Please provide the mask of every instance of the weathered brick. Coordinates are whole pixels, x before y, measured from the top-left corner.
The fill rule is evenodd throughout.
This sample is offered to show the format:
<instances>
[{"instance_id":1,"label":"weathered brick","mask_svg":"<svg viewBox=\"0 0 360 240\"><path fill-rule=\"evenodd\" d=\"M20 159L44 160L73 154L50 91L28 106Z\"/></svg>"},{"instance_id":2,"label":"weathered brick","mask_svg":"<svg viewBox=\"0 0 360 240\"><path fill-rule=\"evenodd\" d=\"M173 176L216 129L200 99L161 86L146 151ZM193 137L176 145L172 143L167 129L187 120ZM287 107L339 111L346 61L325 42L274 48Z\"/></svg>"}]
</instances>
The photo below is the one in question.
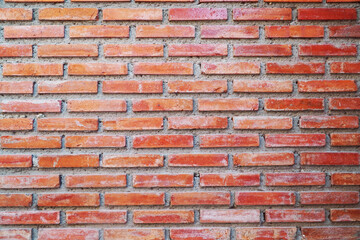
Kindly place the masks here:
<instances>
[{"instance_id":1,"label":"weathered brick","mask_svg":"<svg viewBox=\"0 0 360 240\"><path fill-rule=\"evenodd\" d=\"M0 194L0 207L30 207L32 203L32 195L26 194ZM1 238L1 233L0 235L0 240Z\"/></svg>"},{"instance_id":2,"label":"weathered brick","mask_svg":"<svg viewBox=\"0 0 360 240\"><path fill-rule=\"evenodd\" d=\"M266 45L234 45L233 49L234 53L234 56L241 56L246 57L244 56L252 57L256 57L277 56L291 56L292 54L291 45L287 45L283 44L284 45L276 44L270 44Z\"/></svg>"},{"instance_id":3,"label":"weathered brick","mask_svg":"<svg viewBox=\"0 0 360 240\"><path fill-rule=\"evenodd\" d=\"M191 81L187 80L185 81L179 80L175 80L173 81L169 81L168 84L168 92L171 93L223 93L227 91L227 82L224 80L210 80L212 81L204 80L199 80Z\"/></svg>"},{"instance_id":4,"label":"weathered brick","mask_svg":"<svg viewBox=\"0 0 360 240\"><path fill-rule=\"evenodd\" d=\"M202 39L255 39L259 38L259 27L257 26L248 26L226 25L203 25L205 26L201 26L201 32L200 34Z\"/></svg>"},{"instance_id":5,"label":"weathered brick","mask_svg":"<svg viewBox=\"0 0 360 240\"><path fill-rule=\"evenodd\" d=\"M60 224L60 212L56 211L42 211L36 210L38 211L1 211L0 214L0 224L3 225L32 225L36 224L43 225L55 225Z\"/></svg>"},{"instance_id":6,"label":"weathered brick","mask_svg":"<svg viewBox=\"0 0 360 240\"><path fill-rule=\"evenodd\" d=\"M360 209L358 208L354 208L350 209L350 208L348 209L331 209L330 212L330 220L333 222L359 222L360 220Z\"/></svg>"},{"instance_id":7,"label":"weathered brick","mask_svg":"<svg viewBox=\"0 0 360 240\"><path fill-rule=\"evenodd\" d=\"M54 63L7 63L3 65L3 76L33 76L31 77L38 76L63 76L63 66L62 64Z\"/></svg>"},{"instance_id":8,"label":"weathered brick","mask_svg":"<svg viewBox=\"0 0 360 240\"><path fill-rule=\"evenodd\" d=\"M334 110L360 110L360 98L330 98L329 105L329 109Z\"/></svg>"},{"instance_id":9,"label":"weathered brick","mask_svg":"<svg viewBox=\"0 0 360 240\"><path fill-rule=\"evenodd\" d=\"M227 128L228 124L228 121L226 117L169 117L168 120L168 125L169 129L222 129Z\"/></svg>"},{"instance_id":10,"label":"weathered brick","mask_svg":"<svg viewBox=\"0 0 360 240\"><path fill-rule=\"evenodd\" d=\"M174 154L168 156L168 164L169 166L180 167L196 167L194 166L201 167L221 167L228 166L228 156L225 154Z\"/></svg>"},{"instance_id":11,"label":"weathered brick","mask_svg":"<svg viewBox=\"0 0 360 240\"><path fill-rule=\"evenodd\" d=\"M360 37L360 25L341 25L339 26L329 26L329 37L332 38L356 38Z\"/></svg>"},{"instance_id":12,"label":"weathered brick","mask_svg":"<svg viewBox=\"0 0 360 240\"><path fill-rule=\"evenodd\" d=\"M235 92L256 93L262 93L266 92L273 93L282 93L289 92L289 93L293 91L292 81L290 80L274 80L270 81L256 80L234 80L233 85L233 91Z\"/></svg>"},{"instance_id":13,"label":"weathered brick","mask_svg":"<svg viewBox=\"0 0 360 240\"><path fill-rule=\"evenodd\" d=\"M32 19L32 9L18 8L0 8L0 21L31 21Z\"/></svg>"},{"instance_id":14,"label":"weathered brick","mask_svg":"<svg viewBox=\"0 0 360 240\"><path fill-rule=\"evenodd\" d=\"M260 74L260 65L259 63L247 62L238 62L216 63L207 63L203 62L202 64L201 62L201 70L202 74L211 75L232 75L251 74Z\"/></svg>"},{"instance_id":15,"label":"weathered brick","mask_svg":"<svg viewBox=\"0 0 360 240\"><path fill-rule=\"evenodd\" d=\"M98 55L98 45L96 44L67 44L59 45L61 44L57 44L55 45L39 45L38 47L38 51L37 53L38 57L97 57Z\"/></svg>"},{"instance_id":16,"label":"weathered brick","mask_svg":"<svg viewBox=\"0 0 360 240\"><path fill-rule=\"evenodd\" d=\"M314 240L330 240L336 238L349 240L358 238L358 234L360 230L360 227L352 226L346 227L342 227L333 226L329 227L303 227L301 228L302 232L302 235L306 238Z\"/></svg>"},{"instance_id":17,"label":"weathered brick","mask_svg":"<svg viewBox=\"0 0 360 240\"><path fill-rule=\"evenodd\" d=\"M126 102L125 100L117 99L111 99L107 100L99 99L90 99L86 100L68 100L67 103L67 108L69 112L125 112L127 108L126 106Z\"/></svg>"},{"instance_id":18,"label":"weathered brick","mask_svg":"<svg viewBox=\"0 0 360 240\"><path fill-rule=\"evenodd\" d=\"M69 33L70 38L128 38L129 36L129 28L128 26L108 25L79 25L75 26L70 26L70 30Z\"/></svg>"},{"instance_id":19,"label":"weathered brick","mask_svg":"<svg viewBox=\"0 0 360 240\"><path fill-rule=\"evenodd\" d=\"M155 223L164 224L175 223L179 224L192 223L194 222L194 212L190 210L134 210L133 213L133 222L136 224L157 224Z\"/></svg>"},{"instance_id":20,"label":"weathered brick","mask_svg":"<svg viewBox=\"0 0 360 240\"><path fill-rule=\"evenodd\" d=\"M39 9L39 20L62 21L94 21L98 19L98 9L94 8L41 8L43 9Z\"/></svg>"},{"instance_id":21,"label":"weathered brick","mask_svg":"<svg viewBox=\"0 0 360 240\"><path fill-rule=\"evenodd\" d=\"M170 202L172 206L181 205L229 205L230 203L230 193L228 192L175 192L177 193L172 193L171 196Z\"/></svg>"},{"instance_id":22,"label":"weathered brick","mask_svg":"<svg viewBox=\"0 0 360 240\"><path fill-rule=\"evenodd\" d=\"M205 173L201 173L200 176L200 186L203 187L220 187L227 186L225 187L240 186L259 186L260 184L260 174L255 173L239 174L219 174Z\"/></svg>"},{"instance_id":23,"label":"weathered brick","mask_svg":"<svg viewBox=\"0 0 360 240\"><path fill-rule=\"evenodd\" d=\"M360 156L358 153L354 152L302 152L301 154L300 152L301 164L304 165L359 165L360 163Z\"/></svg>"},{"instance_id":24,"label":"weathered brick","mask_svg":"<svg viewBox=\"0 0 360 240\"><path fill-rule=\"evenodd\" d=\"M0 94L32 94L33 92L33 82L31 81L21 81L17 82L9 81L4 81L0 82Z\"/></svg>"},{"instance_id":25,"label":"weathered brick","mask_svg":"<svg viewBox=\"0 0 360 240\"><path fill-rule=\"evenodd\" d=\"M110 229L104 229L104 240L113 240L122 239L135 240L154 239L161 240L165 240L165 234L163 229L157 229L159 228L154 229L146 228L135 228L137 229L120 228L116 229L112 228Z\"/></svg>"},{"instance_id":26,"label":"weathered brick","mask_svg":"<svg viewBox=\"0 0 360 240\"><path fill-rule=\"evenodd\" d=\"M357 16L357 13L355 8L299 8L298 11L298 20L307 20L305 21L314 20L356 20Z\"/></svg>"},{"instance_id":27,"label":"weathered brick","mask_svg":"<svg viewBox=\"0 0 360 240\"><path fill-rule=\"evenodd\" d=\"M196 57L215 56L227 56L228 52L227 51L227 45L225 44L170 44L168 47L168 53L170 57Z\"/></svg>"},{"instance_id":28,"label":"weathered brick","mask_svg":"<svg viewBox=\"0 0 360 240\"><path fill-rule=\"evenodd\" d=\"M159 44L107 44L105 45L104 46L104 53L105 57L159 57L164 55L163 50L163 45Z\"/></svg>"},{"instance_id":29,"label":"weathered brick","mask_svg":"<svg viewBox=\"0 0 360 240\"><path fill-rule=\"evenodd\" d=\"M155 63L148 63L140 62L138 63L134 63L134 74L137 75L193 75L193 64L191 63L184 63L186 62L180 63L173 62Z\"/></svg>"},{"instance_id":30,"label":"weathered brick","mask_svg":"<svg viewBox=\"0 0 360 240\"><path fill-rule=\"evenodd\" d=\"M298 83L298 91L300 92L304 92L308 93L317 92L321 93L324 92L353 92L357 91L357 86L354 80L307 80L309 81L303 80L299 80Z\"/></svg>"},{"instance_id":31,"label":"weathered brick","mask_svg":"<svg viewBox=\"0 0 360 240\"><path fill-rule=\"evenodd\" d=\"M349 185L360 185L360 173L333 173L331 176L331 184L334 185L340 185L344 186Z\"/></svg>"},{"instance_id":32,"label":"weathered brick","mask_svg":"<svg viewBox=\"0 0 360 240\"><path fill-rule=\"evenodd\" d=\"M105 8L103 11L103 19L106 21L118 21L116 20L125 21L161 21L163 18L162 13L162 9L158 8L152 8L154 9L148 8Z\"/></svg>"},{"instance_id":33,"label":"weathered brick","mask_svg":"<svg viewBox=\"0 0 360 240\"><path fill-rule=\"evenodd\" d=\"M174 228L170 229L170 238L174 240L187 240L196 238L200 239L219 240L225 240L229 239L230 235L230 229L228 228L223 228L213 227L211 228Z\"/></svg>"},{"instance_id":34,"label":"weathered brick","mask_svg":"<svg viewBox=\"0 0 360 240\"><path fill-rule=\"evenodd\" d=\"M38 206L46 207L77 206L81 207L82 206L99 206L99 204L100 198L98 193L50 193L46 194L39 194L38 197Z\"/></svg>"},{"instance_id":35,"label":"weathered brick","mask_svg":"<svg viewBox=\"0 0 360 240\"><path fill-rule=\"evenodd\" d=\"M203 223L259 223L260 221L260 210L258 209L220 209L202 209L204 210L200 210L200 222Z\"/></svg>"},{"instance_id":36,"label":"weathered brick","mask_svg":"<svg viewBox=\"0 0 360 240\"><path fill-rule=\"evenodd\" d=\"M4 119L0 119L0 131L25 131L32 130L33 128L33 119L27 118L2 118Z\"/></svg>"},{"instance_id":37,"label":"weathered brick","mask_svg":"<svg viewBox=\"0 0 360 240\"><path fill-rule=\"evenodd\" d=\"M134 175L133 178L133 187L138 188L160 187L192 187L193 185L193 174L148 174L146 175Z\"/></svg>"},{"instance_id":38,"label":"weathered brick","mask_svg":"<svg viewBox=\"0 0 360 240\"><path fill-rule=\"evenodd\" d=\"M266 180L266 185L269 186L304 186L321 185L325 185L325 173L318 173L314 172L308 173L302 172L300 173L269 173L265 174Z\"/></svg>"},{"instance_id":39,"label":"weathered brick","mask_svg":"<svg viewBox=\"0 0 360 240\"><path fill-rule=\"evenodd\" d=\"M132 101L133 105L132 108L134 112L159 111L191 111L193 108L193 100L191 99L182 99L178 98L170 99L162 99L158 98L160 99L135 99Z\"/></svg>"},{"instance_id":40,"label":"weathered brick","mask_svg":"<svg viewBox=\"0 0 360 240\"><path fill-rule=\"evenodd\" d=\"M65 33L64 32L64 26L58 25L34 25L30 26L4 26L4 37L5 39L30 38L64 38Z\"/></svg>"},{"instance_id":41,"label":"weathered brick","mask_svg":"<svg viewBox=\"0 0 360 240\"><path fill-rule=\"evenodd\" d=\"M207 99L203 98L198 100L198 107L199 111L257 111L259 107L259 103L257 98L240 98L212 99Z\"/></svg>"},{"instance_id":42,"label":"weathered brick","mask_svg":"<svg viewBox=\"0 0 360 240\"><path fill-rule=\"evenodd\" d=\"M27 168L32 167L32 155L0 155L0 168Z\"/></svg>"},{"instance_id":43,"label":"weathered brick","mask_svg":"<svg viewBox=\"0 0 360 240\"><path fill-rule=\"evenodd\" d=\"M20 136L16 135L18 136L1 136L0 139L1 147L3 148L16 149L51 149L51 148L55 149L60 149L61 147L61 137L59 136Z\"/></svg>"},{"instance_id":44,"label":"weathered brick","mask_svg":"<svg viewBox=\"0 0 360 240\"><path fill-rule=\"evenodd\" d=\"M265 146L268 147L320 147L325 146L326 142L325 143L325 138L326 138L325 134L307 134L303 133L305 134L266 134L265 137Z\"/></svg>"},{"instance_id":45,"label":"weathered brick","mask_svg":"<svg viewBox=\"0 0 360 240\"><path fill-rule=\"evenodd\" d=\"M262 153L240 153L233 155L233 159L234 165L245 166L289 166L293 165L295 161L294 156L294 154L289 152L279 152L281 153L273 152L264 152Z\"/></svg>"},{"instance_id":46,"label":"weathered brick","mask_svg":"<svg viewBox=\"0 0 360 240\"><path fill-rule=\"evenodd\" d=\"M264 100L264 109L267 111L310 111L323 110L324 108L324 99L320 98L269 98Z\"/></svg>"},{"instance_id":47,"label":"weathered brick","mask_svg":"<svg viewBox=\"0 0 360 240\"><path fill-rule=\"evenodd\" d=\"M223 135L217 134L219 135L200 135L200 148L214 148L235 147L255 147L259 146L259 138L258 134L241 134Z\"/></svg>"},{"instance_id":48,"label":"weathered brick","mask_svg":"<svg viewBox=\"0 0 360 240\"><path fill-rule=\"evenodd\" d=\"M250 205L260 205L258 206L267 205L295 205L295 193L293 192L236 192L235 195L235 203L237 206Z\"/></svg>"},{"instance_id":49,"label":"weathered brick","mask_svg":"<svg viewBox=\"0 0 360 240\"><path fill-rule=\"evenodd\" d=\"M300 128L308 128L312 129L314 128L318 129L319 128L323 129L338 128L358 128L359 126L359 120L357 116L306 116L306 115L300 117Z\"/></svg>"},{"instance_id":50,"label":"weathered brick","mask_svg":"<svg viewBox=\"0 0 360 240\"><path fill-rule=\"evenodd\" d=\"M47 113L45 112L52 113L57 113L61 112L61 101L59 100L34 100L30 101L18 100L7 100L0 102L0 111L6 113L19 113L23 112L34 113L40 112Z\"/></svg>"},{"instance_id":51,"label":"weathered brick","mask_svg":"<svg viewBox=\"0 0 360 240\"><path fill-rule=\"evenodd\" d=\"M266 63L266 73L269 74L324 74L325 72L325 64L323 63L311 63L299 62L301 63L289 64L270 63Z\"/></svg>"},{"instance_id":52,"label":"weathered brick","mask_svg":"<svg viewBox=\"0 0 360 240\"><path fill-rule=\"evenodd\" d=\"M309 44L305 45L299 45L299 56L356 56L357 52L357 50L356 45L345 45L347 44L337 45L328 44L316 45Z\"/></svg>"},{"instance_id":53,"label":"weathered brick","mask_svg":"<svg viewBox=\"0 0 360 240\"><path fill-rule=\"evenodd\" d=\"M162 93L163 91L163 83L162 81L152 80L149 81L145 80L137 81L139 80L125 80L117 81L112 80L110 81L103 81L103 87L102 89L103 93L107 94L128 93L144 94L151 93Z\"/></svg>"},{"instance_id":54,"label":"weathered brick","mask_svg":"<svg viewBox=\"0 0 360 240\"><path fill-rule=\"evenodd\" d=\"M38 234L38 238L44 240L57 240L62 238L65 239L89 240L97 240L99 237L99 233L97 229L83 228L42 228L44 229L39 229Z\"/></svg>"},{"instance_id":55,"label":"weathered brick","mask_svg":"<svg viewBox=\"0 0 360 240\"><path fill-rule=\"evenodd\" d=\"M127 214L126 210L115 211L103 210L97 211L99 210L95 210L91 211L66 211L66 220L67 224L104 224L108 223L109 224L117 224L126 223L126 218Z\"/></svg>"},{"instance_id":56,"label":"weathered brick","mask_svg":"<svg viewBox=\"0 0 360 240\"><path fill-rule=\"evenodd\" d=\"M234 129L291 129L292 127L292 118L286 117L234 117Z\"/></svg>"},{"instance_id":57,"label":"weathered brick","mask_svg":"<svg viewBox=\"0 0 360 240\"><path fill-rule=\"evenodd\" d=\"M1 238L5 239L7 238L15 240L30 240L31 238L31 229L1 229L0 232L0 240Z\"/></svg>"},{"instance_id":58,"label":"weathered brick","mask_svg":"<svg viewBox=\"0 0 360 240\"><path fill-rule=\"evenodd\" d=\"M227 20L228 16L227 15L227 9L225 8L172 8L170 9L169 10L169 20L172 21L190 21L209 20Z\"/></svg>"},{"instance_id":59,"label":"weathered brick","mask_svg":"<svg viewBox=\"0 0 360 240\"><path fill-rule=\"evenodd\" d=\"M237 8L233 9L233 20L242 21L259 21L257 20L266 21L270 21L279 20L283 21L288 20L292 20L292 12L291 8Z\"/></svg>"},{"instance_id":60,"label":"weathered brick","mask_svg":"<svg viewBox=\"0 0 360 240\"><path fill-rule=\"evenodd\" d=\"M0 188L3 189L38 189L55 188L59 188L60 184L60 182L59 175L8 175L6 176L4 175L0 177Z\"/></svg>"},{"instance_id":61,"label":"weathered brick","mask_svg":"<svg viewBox=\"0 0 360 240\"><path fill-rule=\"evenodd\" d=\"M266 222L270 222L274 223L279 222L287 223L296 222L324 222L325 220L325 211L322 209L272 209L269 209L265 210L265 218Z\"/></svg>"},{"instance_id":62,"label":"weathered brick","mask_svg":"<svg viewBox=\"0 0 360 240\"><path fill-rule=\"evenodd\" d=\"M123 175L112 175L109 174L105 175L67 175L65 179L66 187L71 188L99 188L122 187L126 187L126 175L122 174Z\"/></svg>"},{"instance_id":63,"label":"weathered brick","mask_svg":"<svg viewBox=\"0 0 360 240\"><path fill-rule=\"evenodd\" d=\"M98 83L95 81L73 81L69 80L71 81L46 81L38 82L38 93L41 94L87 94L85 93L93 94L97 93L98 89Z\"/></svg>"},{"instance_id":64,"label":"weathered brick","mask_svg":"<svg viewBox=\"0 0 360 240\"><path fill-rule=\"evenodd\" d=\"M135 168L142 167L162 167L163 165L163 157L162 155L150 154L135 154L133 155L104 155L102 163L102 167L116 168L119 167L128 168L137 167Z\"/></svg>"},{"instance_id":65,"label":"weathered brick","mask_svg":"<svg viewBox=\"0 0 360 240\"><path fill-rule=\"evenodd\" d=\"M77 155L44 155L38 156L38 164L40 168L74 168L79 167L77 168L84 167L99 167L99 155L95 154L81 154Z\"/></svg>"},{"instance_id":66,"label":"weathered brick","mask_svg":"<svg viewBox=\"0 0 360 240\"><path fill-rule=\"evenodd\" d=\"M37 124L38 131L94 131L98 130L98 119L96 118L42 118L38 119Z\"/></svg>"},{"instance_id":67,"label":"weathered brick","mask_svg":"<svg viewBox=\"0 0 360 240\"><path fill-rule=\"evenodd\" d=\"M157 205L164 205L165 203L165 194L163 193L157 193L131 192L127 192L125 193L106 193L105 196L105 205L110 206L136 206Z\"/></svg>"},{"instance_id":68,"label":"weathered brick","mask_svg":"<svg viewBox=\"0 0 360 240\"><path fill-rule=\"evenodd\" d=\"M6 44L8 45L0 45L0 58L5 57L32 57L32 45L18 45L20 44L14 45L10 45ZM0 12L1 14L1 10L0 8Z\"/></svg>"},{"instance_id":69,"label":"weathered brick","mask_svg":"<svg viewBox=\"0 0 360 240\"><path fill-rule=\"evenodd\" d=\"M126 141L125 136L118 136L96 135L89 135L87 136L66 136L65 139L65 147L70 148L121 148L126 146Z\"/></svg>"},{"instance_id":70,"label":"weathered brick","mask_svg":"<svg viewBox=\"0 0 360 240\"><path fill-rule=\"evenodd\" d=\"M68 73L69 75L82 76L101 76L120 75L127 75L128 73L127 65L126 64L118 63L102 63L96 62L98 63L69 63L68 68Z\"/></svg>"},{"instance_id":71,"label":"weathered brick","mask_svg":"<svg viewBox=\"0 0 360 240\"><path fill-rule=\"evenodd\" d=\"M295 239L297 229L294 227L255 227L257 228L249 227L243 227L239 228L236 228L236 235L237 239L241 239L262 238L274 239L279 238L284 240L288 240ZM286 0L289 1L293 1L291 0ZM307 1L305 0L300 0L303 1ZM271 0L274 1L276 0Z\"/></svg>"},{"instance_id":72,"label":"weathered brick","mask_svg":"<svg viewBox=\"0 0 360 240\"><path fill-rule=\"evenodd\" d=\"M331 133L330 136L331 142L331 146L360 146L360 133Z\"/></svg>"},{"instance_id":73,"label":"weathered brick","mask_svg":"<svg viewBox=\"0 0 360 240\"><path fill-rule=\"evenodd\" d=\"M265 26L265 34L266 38L320 38L324 37L324 27L322 26L315 26L301 25L303 26L296 25L293 25L289 26Z\"/></svg>"},{"instance_id":74,"label":"weathered brick","mask_svg":"<svg viewBox=\"0 0 360 240\"><path fill-rule=\"evenodd\" d=\"M194 38L195 36L195 28L194 26L182 25L138 25L140 26L136 26L136 38Z\"/></svg>"},{"instance_id":75,"label":"weathered brick","mask_svg":"<svg viewBox=\"0 0 360 240\"><path fill-rule=\"evenodd\" d=\"M321 192L318 191L314 192L301 192L300 195L300 203L304 205L309 205L328 204L355 204L359 203L359 193L357 192Z\"/></svg>"}]
</instances>

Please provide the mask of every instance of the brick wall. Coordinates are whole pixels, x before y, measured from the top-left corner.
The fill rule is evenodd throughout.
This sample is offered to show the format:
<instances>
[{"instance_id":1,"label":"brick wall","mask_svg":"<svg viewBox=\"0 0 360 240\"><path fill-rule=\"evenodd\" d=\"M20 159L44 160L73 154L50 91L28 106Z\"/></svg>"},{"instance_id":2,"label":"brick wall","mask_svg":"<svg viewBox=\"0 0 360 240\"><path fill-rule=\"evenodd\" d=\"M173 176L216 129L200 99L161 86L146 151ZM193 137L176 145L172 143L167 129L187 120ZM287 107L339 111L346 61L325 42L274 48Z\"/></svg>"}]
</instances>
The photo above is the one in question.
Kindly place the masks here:
<instances>
[{"instance_id":1,"label":"brick wall","mask_svg":"<svg viewBox=\"0 0 360 240\"><path fill-rule=\"evenodd\" d=\"M359 0L112 0L1 0L0 5L0 109L1 113L0 126L0 239L25 240L113 240L117 239L142 240L209 240L260 239L353 240L360 239L359 174L359 151L360 143L359 120L360 101L358 83L360 71L359 50L360 24Z\"/></svg>"}]
</instances>

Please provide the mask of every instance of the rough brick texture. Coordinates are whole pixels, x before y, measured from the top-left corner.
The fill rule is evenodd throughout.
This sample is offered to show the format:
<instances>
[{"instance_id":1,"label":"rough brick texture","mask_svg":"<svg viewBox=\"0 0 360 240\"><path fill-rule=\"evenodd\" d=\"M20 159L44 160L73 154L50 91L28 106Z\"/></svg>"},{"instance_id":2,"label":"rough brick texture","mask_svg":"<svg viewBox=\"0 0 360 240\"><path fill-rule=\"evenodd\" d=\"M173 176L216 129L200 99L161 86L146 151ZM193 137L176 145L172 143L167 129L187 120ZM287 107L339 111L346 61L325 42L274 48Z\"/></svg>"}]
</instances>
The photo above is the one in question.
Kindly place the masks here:
<instances>
[{"instance_id":1,"label":"rough brick texture","mask_svg":"<svg viewBox=\"0 0 360 240\"><path fill-rule=\"evenodd\" d=\"M0 8L0 239L15 240L360 240L360 207L359 198L360 176L360 132L359 128L360 106L360 13L359 0L1 0Z\"/></svg>"}]
</instances>

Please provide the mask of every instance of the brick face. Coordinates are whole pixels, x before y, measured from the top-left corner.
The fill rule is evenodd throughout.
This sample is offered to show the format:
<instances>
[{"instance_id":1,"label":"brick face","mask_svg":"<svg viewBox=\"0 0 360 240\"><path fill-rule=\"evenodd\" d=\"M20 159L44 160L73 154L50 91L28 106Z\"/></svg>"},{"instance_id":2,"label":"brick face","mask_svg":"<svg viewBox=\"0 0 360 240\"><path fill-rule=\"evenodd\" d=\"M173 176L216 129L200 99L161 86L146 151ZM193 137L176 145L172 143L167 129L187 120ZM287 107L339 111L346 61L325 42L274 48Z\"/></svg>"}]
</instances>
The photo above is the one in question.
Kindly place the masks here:
<instances>
[{"instance_id":1,"label":"brick face","mask_svg":"<svg viewBox=\"0 0 360 240\"><path fill-rule=\"evenodd\" d=\"M354 240L359 238L360 135L359 131L360 17L358 0L84 0L3 0L0 5L0 221L0 239L33 240L119 240L254 240L258 239L277 240L328 240L333 239Z\"/></svg>"}]
</instances>

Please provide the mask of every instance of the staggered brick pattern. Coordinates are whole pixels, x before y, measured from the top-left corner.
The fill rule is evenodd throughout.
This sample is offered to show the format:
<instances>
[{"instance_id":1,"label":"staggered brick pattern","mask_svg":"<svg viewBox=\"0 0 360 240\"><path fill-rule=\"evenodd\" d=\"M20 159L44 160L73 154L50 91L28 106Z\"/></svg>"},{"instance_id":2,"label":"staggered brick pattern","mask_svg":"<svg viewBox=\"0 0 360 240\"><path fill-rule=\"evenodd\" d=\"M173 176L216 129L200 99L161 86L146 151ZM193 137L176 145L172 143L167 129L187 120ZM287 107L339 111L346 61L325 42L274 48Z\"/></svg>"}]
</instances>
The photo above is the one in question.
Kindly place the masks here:
<instances>
[{"instance_id":1,"label":"staggered brick pattern","mask_svg":"<svg viewBox=\"0 0 360 240\"><path fill-rule=\"evenodd\" d=\"M0 115L0 239L23 240L257 240L360 240L360 213L359 196L360 174L359 90L360 64L360 13L359 0L82 0L5 0L0 3Z\"/></svg>"}]
</instances>

